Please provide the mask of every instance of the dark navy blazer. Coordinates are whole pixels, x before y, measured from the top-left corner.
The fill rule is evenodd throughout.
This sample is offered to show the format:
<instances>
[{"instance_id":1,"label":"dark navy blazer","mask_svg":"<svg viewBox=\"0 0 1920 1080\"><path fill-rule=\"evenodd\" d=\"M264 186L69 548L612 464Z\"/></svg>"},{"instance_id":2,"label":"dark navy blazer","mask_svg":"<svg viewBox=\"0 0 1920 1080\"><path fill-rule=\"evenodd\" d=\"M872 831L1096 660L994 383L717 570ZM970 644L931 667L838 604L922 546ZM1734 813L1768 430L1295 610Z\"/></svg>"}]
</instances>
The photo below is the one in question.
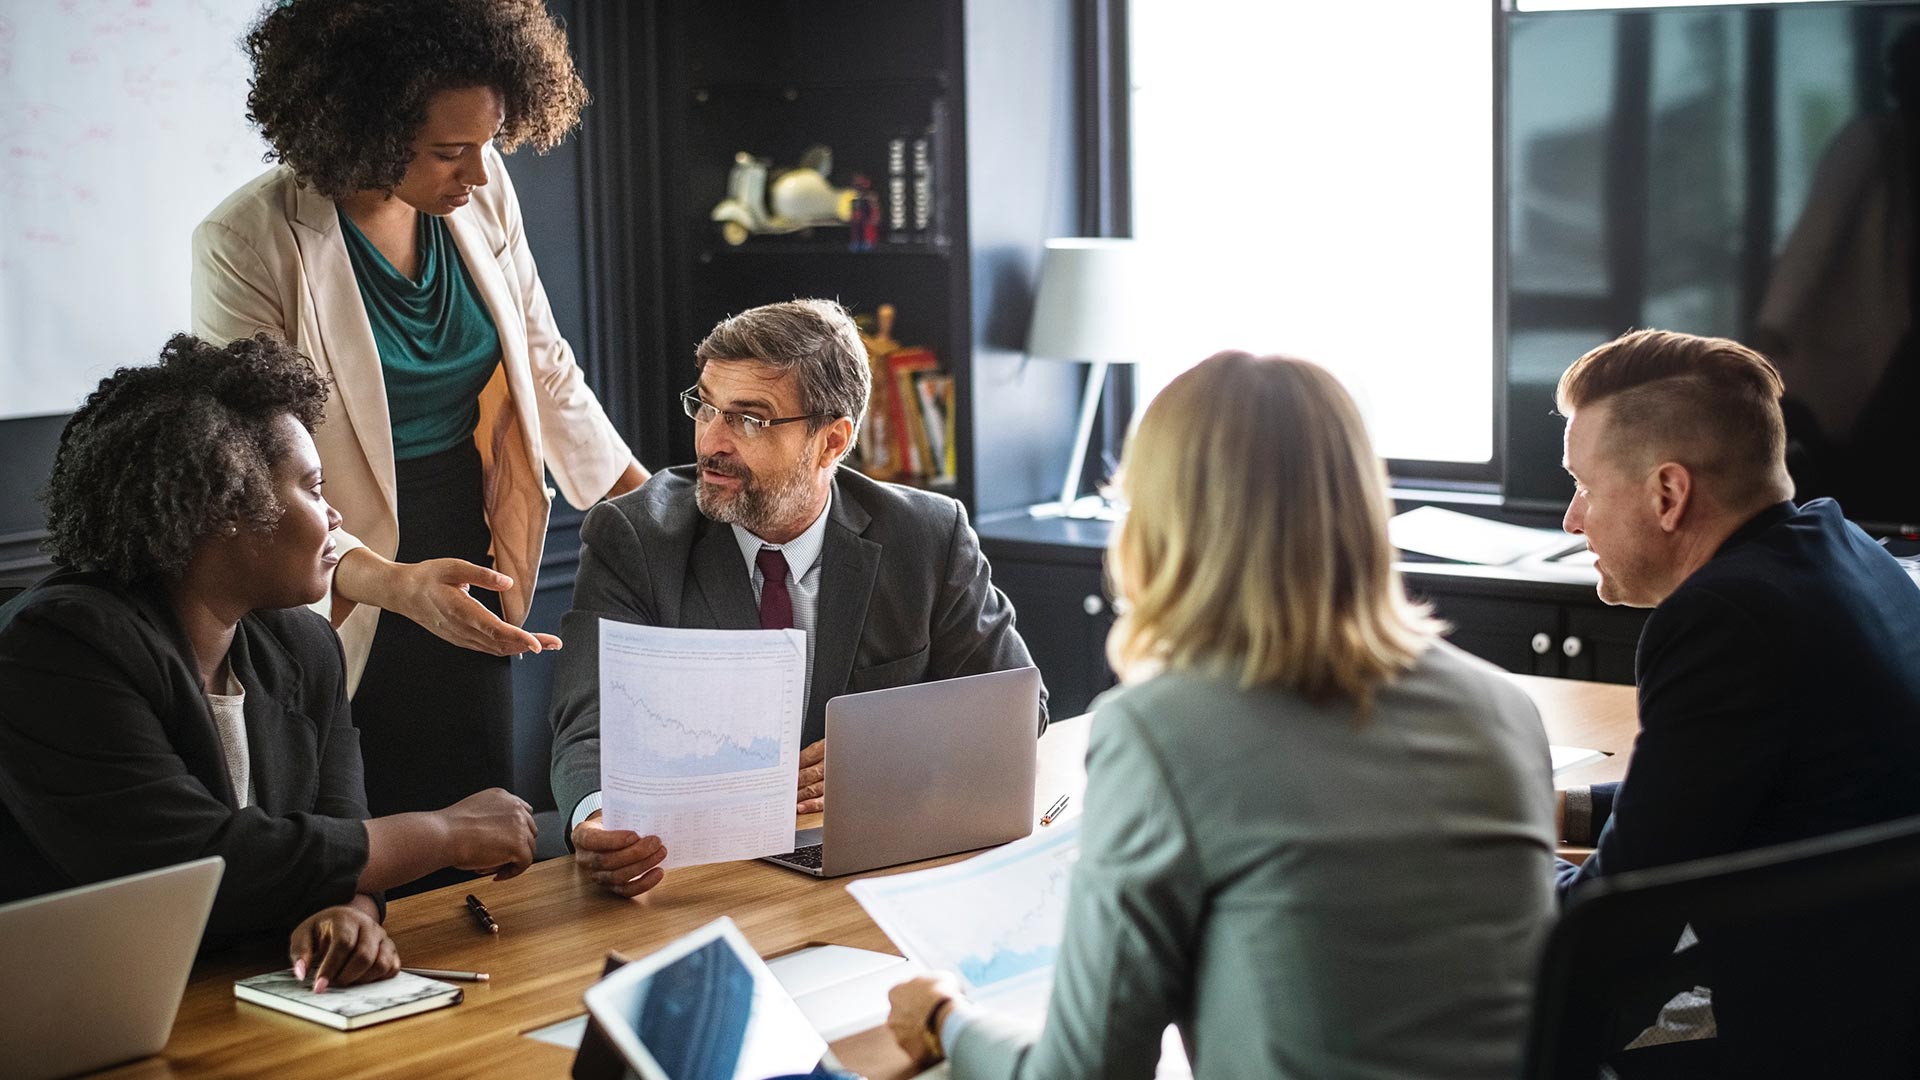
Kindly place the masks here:
<instances>
[{"instance_id":1,"label":"dark navy blazer","mask_svg":"<svg viewBox=\"0 0 1920 1080\"><path fill-rule=\"evenodd\" d=\"M1594 855L1580 868L1562 865L1562 892L1595 877L1761 847L1920 814L1920 590L1886 551L1845 519L1831 499L1799 507L1786 502L1762 511L1653 611L1642 634L1636 661L1641 726L1627 777L1617 788ZM1712 987L1719 1059L1727 1075L1909 1075L1920 1048L1920 939L1905 900L1755 925L1708 906L1688 915L1702 946L1675 961L1687 976L1671 990L1703 981ZM1679 934L1676 927L1644 927L1645 970L1653 980Z\"/></svg>"},{"instance_id":2,"label":"dark navy blazer","mask_svg":"<svg viewBox=\"0 0 1920 1080\"><path fill-rule=\"evenodd\" d=\"M1766 509L1730 537L1716 554L1652 612L1635 657L1640 725L1627 778L1618 788L1594 853L1581 868L1562 867L1561 890L1601 874L1658 866L1825 834L1920 813L1920 590L1886 550L1845 519L1836 503L1823 498L1799 507L1787 502Z\"/></svg>"}]
</instances>

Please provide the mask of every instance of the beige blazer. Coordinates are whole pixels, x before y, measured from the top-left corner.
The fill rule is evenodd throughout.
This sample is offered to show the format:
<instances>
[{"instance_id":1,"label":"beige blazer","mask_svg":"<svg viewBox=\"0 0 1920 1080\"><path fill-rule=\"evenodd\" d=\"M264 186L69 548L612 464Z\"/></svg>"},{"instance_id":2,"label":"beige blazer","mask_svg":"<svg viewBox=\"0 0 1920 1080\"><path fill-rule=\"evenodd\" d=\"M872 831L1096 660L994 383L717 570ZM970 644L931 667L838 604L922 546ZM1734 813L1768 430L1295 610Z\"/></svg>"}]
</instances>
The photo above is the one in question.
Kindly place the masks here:
<instances>
[{"instance_id":1,"label":"beige blazer","mask_svg":"<svg viewBox=\"0 0 1920 1080\"><path fill-rule=\"evenodd\" d=\"M314 435L325 473L327 497L343 516L337 551L365 546L390 559L398 550L394 462L388 405L380 361L332 200L296 183L292 170L280 165L229 195L196 229L193 236L192 323L196 335L220 343L265 330L282 337L308 356L331 382L325 421ZM502 600L504 617L517 626L528 614L542 553L552 492L543 479L549 469L568 501L582 510L606 494L633 456L590 390L555 322L524 234L519 203L498 152L487 150L488 183L447 219L458 249L500 333L502 361L480 397L476 440L483 462L485 506L495 567L515 581ZM358 686L376 626L378 610L360 604L338 629L347 659L349 693Z\"/></svg>"}]
</instances>

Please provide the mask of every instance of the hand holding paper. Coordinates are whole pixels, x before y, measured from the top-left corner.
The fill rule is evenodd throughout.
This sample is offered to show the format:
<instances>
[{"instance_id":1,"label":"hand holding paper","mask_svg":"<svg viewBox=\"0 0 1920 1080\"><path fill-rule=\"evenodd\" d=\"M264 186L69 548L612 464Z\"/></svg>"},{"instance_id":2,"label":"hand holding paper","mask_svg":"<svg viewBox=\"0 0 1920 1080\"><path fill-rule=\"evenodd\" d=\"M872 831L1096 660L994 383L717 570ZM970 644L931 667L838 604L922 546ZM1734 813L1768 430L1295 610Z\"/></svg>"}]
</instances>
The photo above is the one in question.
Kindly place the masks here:
<instances>
[{"instance_id":1,"label":"hand holding paper","mask_svg":"<svg viewBox=\"0 0 1920 1080\"><path fill-rule=\"evenodd\" d=\"M753 858L792 850L800 755L798 734L804 707L806 638L799 630L724 631L648 627L602 620L599 650L603 828L659 838L668 853L660 867L674 867Z\"/></svg>"}]
</instances>

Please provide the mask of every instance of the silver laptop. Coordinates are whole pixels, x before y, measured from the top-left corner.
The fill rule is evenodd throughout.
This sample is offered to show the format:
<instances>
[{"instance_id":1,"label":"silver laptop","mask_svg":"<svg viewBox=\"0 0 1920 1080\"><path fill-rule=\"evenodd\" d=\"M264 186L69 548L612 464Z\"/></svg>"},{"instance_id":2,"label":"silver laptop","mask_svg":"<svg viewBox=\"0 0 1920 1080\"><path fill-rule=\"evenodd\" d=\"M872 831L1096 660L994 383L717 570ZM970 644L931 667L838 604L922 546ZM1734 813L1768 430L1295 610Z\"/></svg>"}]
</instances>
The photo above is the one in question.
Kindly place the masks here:
<instances>
[{"instance_id":1,"label":"silver laptop","mask_svg":"<svg viewBox=\"0 0 1920 1080\"><path fill-rule=\"evenodd\" d=\"M826 811L824 828L798 830L793 853L767 857L776 864L816 876L832 877L996 845L1028 835L1032 831L1040 680L1038 669L1028 667L832 698L826 707Z\"/></svg>"},{"instance_id":2,"label":"silver laptop","mask_svg":"<svg viewBox=\"0 0 1920 1080\"><path fill-rule=\"evenodd\" d=\"M11 1077L39 1080L93 1070L159 1052L167 1042L224 868L224 860L216 856L0 906L0 1045L7 1049L0 1071Z\"/></svg>"}]
</instances>

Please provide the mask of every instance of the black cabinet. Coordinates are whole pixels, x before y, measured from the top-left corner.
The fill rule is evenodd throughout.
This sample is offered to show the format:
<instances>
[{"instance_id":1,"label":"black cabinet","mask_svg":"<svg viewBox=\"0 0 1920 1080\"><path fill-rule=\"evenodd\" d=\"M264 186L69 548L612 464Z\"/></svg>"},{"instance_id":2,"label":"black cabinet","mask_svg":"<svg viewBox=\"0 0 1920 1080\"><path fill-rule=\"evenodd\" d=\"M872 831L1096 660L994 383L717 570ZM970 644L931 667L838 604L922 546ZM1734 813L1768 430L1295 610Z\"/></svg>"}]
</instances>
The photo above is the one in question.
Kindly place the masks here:
<instances>
[{"instance_id":1,"label":"black cabinet","mask_svg":"<svg viewBox=\"0 0 1920 1080\"><path fill-rule=\"evenodd\" d=\"M1543 580L1503 568L1418 563L1402 566L1410 594L1429 603L1450 626L1447 636L1452 643L1505 669L1519 673L1627 684L1634 682L1634 657L1648 610L1611 607L1601 604L1590 583Z\"/></svg>"},{"instance_id":2,"label":"black cabinet","mask_svg":"<svg viewBox=\"0 0 1920 1080\"><path fill-rule=\"evenodd\" d=\"M1555 580L1504 568L1438 563L1410 563L1400 566L1411 595L1428 602L1449 625L1450 642L1511 672L1625 684L1633 683L1636 648L1648 611L1602 605L1591 583L1568 576ZM1101 564L1110 527L1107 523L1032 519L1021 513L984 518L977 526L997 584L1014 604L1021 632L1050 690L1053 716L1075 716L1116 680L1105 661L1105 640L1114 618Z\"/></svg>"},{"instance_id":3,"label":"black cabinet","mask_svg":"<svg viewBox=\"0 0 1920 1080\"><path fill-rule=\"evenodd\" d=\"M1102 523L1034 520L1021 514L983 520L979 526L983 551L991 563L993 580L1015 607L1018 628L1048 688L1050 715L1060 719L1084 713L1094 698L1117 682L1105 659L1105 644L1114 616L1105 587L1102 559L1108 527Z\"/></svg>"}]
</instances>

